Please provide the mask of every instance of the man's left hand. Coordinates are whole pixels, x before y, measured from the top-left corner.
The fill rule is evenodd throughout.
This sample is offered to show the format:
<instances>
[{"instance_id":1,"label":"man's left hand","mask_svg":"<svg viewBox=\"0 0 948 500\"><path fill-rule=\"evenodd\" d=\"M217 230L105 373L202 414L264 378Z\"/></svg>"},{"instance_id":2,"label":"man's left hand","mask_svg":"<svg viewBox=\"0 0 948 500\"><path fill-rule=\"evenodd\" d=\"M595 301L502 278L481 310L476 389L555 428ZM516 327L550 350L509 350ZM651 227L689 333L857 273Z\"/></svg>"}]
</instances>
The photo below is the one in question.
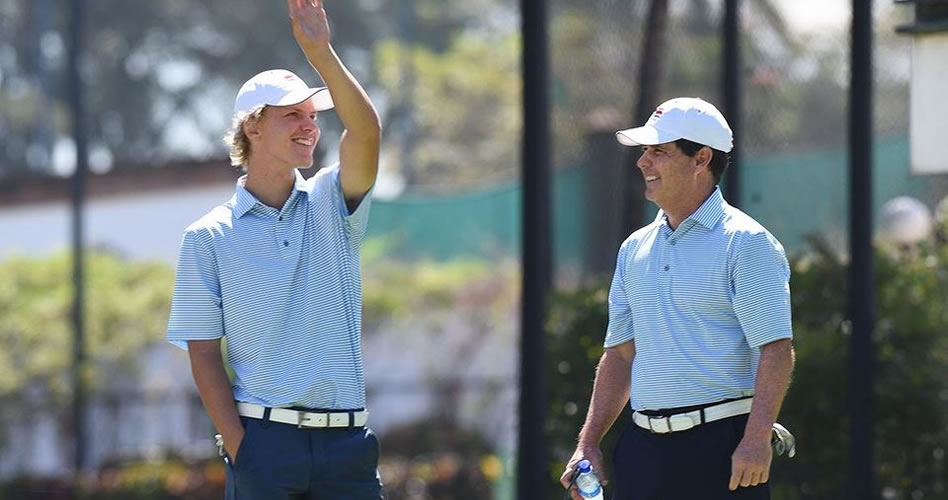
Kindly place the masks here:
<instances>
[{"instance_id":1,"label":"man's left hand","mask_svg":"<svg viewBox=\"0 0 948 500\"><path fill-rule=\"evenodd\" d=\"M769 439L753 439L745 436L738 445L731 457L732 473L730 478L729 489L733 491L740 487L756 486L767 482L769 478L769 471L772 458L772 448Z\"/></svg>"},{"instance_id":2,"label":"man's left hand","mask_svg":"<svg viewBox=\"0 0 948 500\"><path fill-rule=\"evenodd\" d=\"M288 0L289 15L292 21L293 34L300 47L305 51L310 48L328 44L330 40L330 32L328 20L322 0Z\"/></svg>"}]
</instances>

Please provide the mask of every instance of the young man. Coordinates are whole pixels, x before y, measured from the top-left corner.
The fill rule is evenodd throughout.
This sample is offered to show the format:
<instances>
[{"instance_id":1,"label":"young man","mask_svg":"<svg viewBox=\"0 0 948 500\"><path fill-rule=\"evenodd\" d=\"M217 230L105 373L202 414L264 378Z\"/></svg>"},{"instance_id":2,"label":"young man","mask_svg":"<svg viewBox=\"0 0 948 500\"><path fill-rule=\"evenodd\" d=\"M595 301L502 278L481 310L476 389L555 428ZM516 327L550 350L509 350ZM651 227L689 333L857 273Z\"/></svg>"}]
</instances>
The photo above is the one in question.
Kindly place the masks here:
<instances>
[{"instance_id":1,"label":"young man","mask_svg":"<svg viewBox=\"0 0 948 500\"><path fill-rule=\"evenodd\" d=\"M560 480L568 488L576 462L585 457L602 474L600 442L627 402L632 406L634 423L626 430L615 451L615 500L724 499L767 499L772 429L788 385L793 363L788 263L781 245L763 226L725 201L717 185L726 167L733 138L726 120L714 106L697 98L675 98L660 105L644 126L616 132L620 144L643 147L637 165L646 180L646 197L661 208L653 223L633 233L620 247L609 299L609 322L604 353L598 365L590 406L573 455ZM573 487L572 498L580 498Z\"/></svg>"},{"instance_id":2,"label":"young man","mask_svg":"<svg viewBox=\"0 0 948 500\"><path fill-rule=\"evenodd\" d=\"M366 224L370 202L368 194L376 179L380 139L380 119L364 91L339 59L330 44L330 31L321 0L288 0L294 38L328 88L311 88L288 70L267 70L243 84L236 98L231 158L247 172L238 180L235 196L187 228L182 241L167 339L188 349L193 376L207 411L221 435L228 465L227 498L241 500L255 499L380 498L381 487L377 472L378 442L368 428L361 349L361 285L359 250ZM323 169L307 181L297 169L310 167L320 132L316 113L334 106L345 128L341 140L339 165ZM226 355L235 376L231 385L222 362L221 339L226 337Z\"/></svg>"}]
</instances>

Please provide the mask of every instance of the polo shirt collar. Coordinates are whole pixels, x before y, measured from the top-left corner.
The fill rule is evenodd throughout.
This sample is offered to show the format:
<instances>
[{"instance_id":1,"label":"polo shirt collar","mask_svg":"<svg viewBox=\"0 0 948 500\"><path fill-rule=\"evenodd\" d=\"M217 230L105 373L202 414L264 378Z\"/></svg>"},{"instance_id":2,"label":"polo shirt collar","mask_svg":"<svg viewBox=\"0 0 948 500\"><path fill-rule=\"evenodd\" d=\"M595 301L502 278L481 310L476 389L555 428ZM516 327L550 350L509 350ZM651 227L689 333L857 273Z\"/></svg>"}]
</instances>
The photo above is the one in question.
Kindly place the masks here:
<instances>
[{"instance_id":1,"label":"polo shirt collar","mask_svg":"<svg viewBox=\"0 0 948 500\"><path fill-rule=\"evenodd\" d=\"M685 219L682 223L689 220L701 225L708 229L712 228L724 217L726 202L721 192L720 188L716 186L710 195L695 212ZM667 219L664 211L660 209L656 217L655 221L661 224L667 224Z\"/></svg>"},{"instance_id":2,"label":"polo shirt collar","mask_svg":"<svg viewBox=\"0 0 948 500\"><path fill-rule=\"evenodd\" d=\"M258 204L262 205L256 197L245 188L245 184L247 176L245 173L236 181L236 192L233 199L233 214L238 219L248 212ZM311 190L311 186L307 182L298 169L294 169L295 179L293 189L288 200L292 200L301 192L309 194Z\"/></svg>"},{"instance_id":3,"label":"polo shirt collar","mask_svg":"<svg viewBox=\"0 0 948 500\"><path fill-rule=\"evenodd\" d=\"M726 202L720 190L720 188L716 186L714 190L708 198L689 218L708 229L713 228L723 217L725 213L725 208Z\"/></svg>"}]
</instances>

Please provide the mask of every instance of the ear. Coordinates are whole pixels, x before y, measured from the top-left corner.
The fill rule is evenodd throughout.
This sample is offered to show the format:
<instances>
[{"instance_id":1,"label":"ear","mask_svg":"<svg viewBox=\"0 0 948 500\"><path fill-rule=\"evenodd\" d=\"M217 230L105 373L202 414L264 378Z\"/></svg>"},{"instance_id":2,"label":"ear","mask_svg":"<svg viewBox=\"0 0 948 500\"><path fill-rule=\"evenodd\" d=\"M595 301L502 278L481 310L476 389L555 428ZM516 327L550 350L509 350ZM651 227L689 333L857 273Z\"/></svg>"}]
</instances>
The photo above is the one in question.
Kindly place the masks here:
<instances>
[{"instance_id":1,"label":"ear","mask_svg":"<svg viewBox=\"0 0 948 500\"><path fill-rule=\"evenodd\" d=\"M713 153L710 147L704 146L697 152L693 158L695 162L695 167L699 170L703 168L709 168Z\"/></svg>"},{"instance_id":2,"label":"ear","mask_svg":"<svg viewBox=\"0 0 948 500\"><path fill-rule=\"evenodd\" d=\"M254 118L252 117L248 119L242 124L243 130L245 134L249 140L253 141L257 139L262 135L262 131L260 125L263 117L261 116L258 118Z\"/></svg>"}]
</instances>

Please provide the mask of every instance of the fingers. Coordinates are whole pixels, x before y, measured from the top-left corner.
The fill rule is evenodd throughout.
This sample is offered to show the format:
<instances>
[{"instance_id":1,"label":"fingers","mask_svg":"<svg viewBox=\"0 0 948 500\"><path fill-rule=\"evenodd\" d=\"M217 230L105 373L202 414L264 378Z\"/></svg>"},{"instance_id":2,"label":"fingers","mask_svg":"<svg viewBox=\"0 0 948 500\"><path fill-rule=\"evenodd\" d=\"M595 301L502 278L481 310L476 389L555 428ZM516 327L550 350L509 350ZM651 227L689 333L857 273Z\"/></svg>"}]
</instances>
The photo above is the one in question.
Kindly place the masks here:
<instances>
[{"instance_id":1,"label":"fingers","mask_svg":"<svg viewBox=\"0 0 948 500\"><path fill-rule=\"evenodd\" d=\"M294 19L300 16L301 13L304 13L307 8L323 9L322 0L288 0L288 6L290 17Z\"/></svg>"},{"instance_id":2,"label":"fingers","mask_svg":"<svg viewBox=\"0 0 948 500\"><path fill-rule=\"evenodd\" d=\"M733 491L736 490L742 478L742 474L743 470L736 464L732 462L732 471L731 476L729 482L729 490Z\"/></svg>"},{"instance_id":3,"label":"fingers","mask_svg":"<svg viewBox=\"0 0 948 500\"><path fill-rule=\"evenodd\" d=\"M729 483L729 489L732 491L736 490L738 486L743 487L747 487L756 486L765 483L769 480L769 471L754 470L748 467L743 467L739 465L732 465L732 472Z\"/></svg>"},{"instance_id":4,"label":"fingers","mask_svg":"<svg viewBox=\"0 0 948 500\"><path fill-rule=\"evenodd\" d=\"M569 488L573 472L573 464L569 464L566 468L561 476L560 480L560 484L565 488Z\"/></svg>"},{"instance_id":5,"label":"fingers","mask_svg":"<svg viewBox=\"0 0 948 500\"><path fill-rule=\"evenodd\" d=\"M594 463L593 466L597 477L602 485L608 485L609 481L605 475L605 469L601 463Z\"/></svg>"},{"instance_id":6,"label":"fingers","mask_svg":"<svg viewBox=\"0 0 948 500\"><path fill-rule=\"evenodd\" d=\"M578 460L571 460L564 471L560 478L560 483L564 488L568 490L569 497L574 500L585 500L579 495L577 487L571 484L575 466Z\"/></svg>"},{"instance_id":7,"label":"fingers","mask_svg":"<svg viewBox=\"0 0 948 500\"><path fill-rule=\"evenodd\" d=\"M740 482L740 487L747 487L752 486L757 484L759 479L759 473L750 471L746 471L742 474L742 478Z\"/></svg>"}]
</instances>

